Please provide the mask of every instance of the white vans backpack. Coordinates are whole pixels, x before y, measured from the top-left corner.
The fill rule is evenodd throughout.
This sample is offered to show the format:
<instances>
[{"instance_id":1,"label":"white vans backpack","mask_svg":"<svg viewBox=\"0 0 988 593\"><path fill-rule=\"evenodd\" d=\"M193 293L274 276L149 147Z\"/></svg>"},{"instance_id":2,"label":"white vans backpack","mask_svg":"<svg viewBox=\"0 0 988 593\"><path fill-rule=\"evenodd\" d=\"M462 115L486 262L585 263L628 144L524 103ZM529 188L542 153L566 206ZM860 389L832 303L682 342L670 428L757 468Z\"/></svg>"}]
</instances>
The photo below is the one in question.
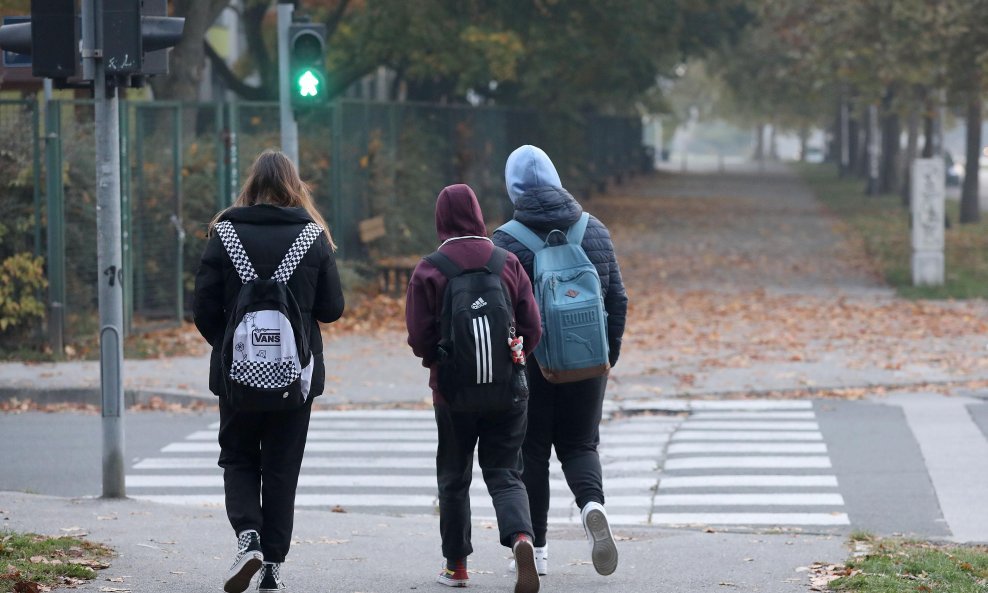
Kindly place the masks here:
<instances>
[{"instance_id":1,"label":"white vans backpack","mask_svg":"<svg viewBox=\"0 0 988 593\"><path fill-rule=\"evenodd\" d=\"M297 302L287 284L297 266L323 229L315 223L306 224L270 279L259 278L231 222L222 220L215 227L242 282L234 310L225 333L221 352L227 397L235 408L247 411L274 411L295 409L305 404L308 397L313 367L308 338L309 325L303 321Z\"/></svg>"}]
</instances>

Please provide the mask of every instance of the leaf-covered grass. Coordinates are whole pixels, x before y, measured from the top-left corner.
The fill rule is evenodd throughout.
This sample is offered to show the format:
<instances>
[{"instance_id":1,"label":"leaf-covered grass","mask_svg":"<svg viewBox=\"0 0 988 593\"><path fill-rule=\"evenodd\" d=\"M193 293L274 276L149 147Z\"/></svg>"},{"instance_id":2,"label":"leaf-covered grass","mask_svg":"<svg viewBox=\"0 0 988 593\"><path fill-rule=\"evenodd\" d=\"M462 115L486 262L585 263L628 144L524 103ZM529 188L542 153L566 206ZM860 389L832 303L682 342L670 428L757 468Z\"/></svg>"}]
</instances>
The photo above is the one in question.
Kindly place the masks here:
<instances>
[{"instance_id":1,"label":"leaf-covered grass","mask_svg":"<svg viewBox=\"0 0 988 593\"><path fill-rule=\"evenodd\" d=\"M907 298L959 299L988 297L988 215L980 223L959 225L959 203L948 199L946 206L950 227L946 229L945 240L946 275L944 285L937 287L916 287L912 285L911 260L911 243L908 208L904 207L898 195L869 196L864 193L865 182L856 178L840 178L831 164L796 166L799 172L821 202L845 224L848 231L860 238L866 255L878 269L888 284L895 288L900 295Z\"/></svg>"},{"instance_id":2,"label":"leaf-covered grass","mask_svg":"<svg viewBox=\"0 0 988 593\"><path fill-rule=\"evenodd\" d=\"M0 531L0 593L39 591L39 587L54 587L60 585L76 585L83 581L95 579L97 569L107 568L106 560L111 554L110 549L75 537L52 537L6 531Z\"/></svg>"},{"instance_id":3,"label":"leaf-covered grass","mask_svg":"<svg viewBox=\"0 0 988 593\"><path fill-rule=\"evenodd\" d=\"M855 546L859 552L847 562L844 572L848 575L830 582L829 589L836 591L850 591L864 593L983 593L988 590L988 547L942 545L925 542L891 539L880 539L856 533Z\"/></svg>"}]
</instances>

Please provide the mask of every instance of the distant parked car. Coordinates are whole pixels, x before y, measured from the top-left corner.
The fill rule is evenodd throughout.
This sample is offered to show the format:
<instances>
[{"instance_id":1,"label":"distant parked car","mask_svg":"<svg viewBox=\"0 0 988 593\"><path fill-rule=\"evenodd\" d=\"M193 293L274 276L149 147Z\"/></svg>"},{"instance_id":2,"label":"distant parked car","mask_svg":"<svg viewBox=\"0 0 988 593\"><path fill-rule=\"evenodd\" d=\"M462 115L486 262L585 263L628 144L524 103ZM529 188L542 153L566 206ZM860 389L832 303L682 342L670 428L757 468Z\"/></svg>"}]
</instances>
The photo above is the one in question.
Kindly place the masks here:
<instances>
[{"instance_id":1,"label":"distant parked car","mask_svg":"<svg viewBox=\"0 0 988 593\"><path fill-rule=\"evenodd\" d=\"M804 158L807 163L820 163L824 162L824 153L822 149L814 146L806 147Z\"/></svg>"}]
</instances>

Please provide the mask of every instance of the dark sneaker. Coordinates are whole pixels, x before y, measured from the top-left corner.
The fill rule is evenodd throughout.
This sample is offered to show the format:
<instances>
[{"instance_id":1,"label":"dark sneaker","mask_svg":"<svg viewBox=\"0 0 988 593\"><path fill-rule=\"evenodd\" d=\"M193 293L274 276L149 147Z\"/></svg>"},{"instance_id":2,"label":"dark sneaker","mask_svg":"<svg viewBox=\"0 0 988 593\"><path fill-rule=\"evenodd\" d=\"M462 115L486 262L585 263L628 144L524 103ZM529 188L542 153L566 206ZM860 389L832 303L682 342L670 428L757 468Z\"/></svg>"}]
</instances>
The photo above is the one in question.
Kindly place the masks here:
<instances>
[{"instance_id":1,"label":"dark sneaker","mask_svg":"<svg viewBox=\"0 0 988 593\"><path fill-rule=\"evenodd\" d=\"M540 588L539 574L536 567L535 550L531 539L526 535L518 535L512 547L516 570L516 578L515 593L537 593Z\"/></svg>"},{"instance_id":2,"label":"dark sneaker","mask_svg":"<svg viewBox=\"0 0 988 593\"><path fill-rule=\"evenodd\" d=\"M548 561L549 557L547 543L546 546L534 548L535 559L535 563L537 571L540 576L548 575ZM513 558L509 563L508 570L513 573L517 571L516 562Z\"/></svg>"},{"instance_id":3,"label":"dark sneaker","mask_svg":"<svg viewBox=\"0 0 988 593\"><path fill-rule=\"evenodd\" d=\"M261 551L259 534L253 530L248 530L241 533L238 537L238 552L231 567L228 572L224 584L224 592L229 593L241 593L249 587L251 580L263 564L263 555Z\"/></svg>"},{"instance_id":4,"label":"dark sneaker","mask_svg":"<svg viewBox=\"0 0 988 593\"><path fill-rule=\"evenodd\" d=\"M264 563L258 585L258 593L283 593L287 591L287 587L284 582L280 580L280 563Z\"/></svg>"},{"instance_id":5,"label":"dark sneaker","mask_svg":"<svg viewBox=\"0 0 988 593\"><path fill-rule=\"evenodd\" d=\"M583 509L581 515L583 525L592 548L591 553L593 566L598 573L606 576L615 572L618 562L618 554L613 535L610 529L605 509L602 505L596 502L589 502Z\"/></svg>"},{"instance_id":6,"label":"dark sneaker","mask_svg":"<svg viewBox=\"0 0 988 593\"><path fill-rule=\"evenodd\" d=\"M448 560L444 561L443 569L439 574L436 581L444 585L452 587L467 587L469 579L465 559L459 561L451 562Z\"/></svg>"}]
</instances>

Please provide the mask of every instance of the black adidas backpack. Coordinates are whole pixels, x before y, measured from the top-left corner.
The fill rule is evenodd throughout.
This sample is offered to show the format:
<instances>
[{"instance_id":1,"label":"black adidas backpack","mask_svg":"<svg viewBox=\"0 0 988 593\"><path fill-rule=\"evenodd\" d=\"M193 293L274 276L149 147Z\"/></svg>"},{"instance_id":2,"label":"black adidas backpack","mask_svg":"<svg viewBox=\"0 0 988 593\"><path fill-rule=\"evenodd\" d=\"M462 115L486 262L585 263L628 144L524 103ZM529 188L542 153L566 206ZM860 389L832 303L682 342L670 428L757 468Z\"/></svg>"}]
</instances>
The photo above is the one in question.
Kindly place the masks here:
<instances>
[{"instance_id":1,"label":"black adidas backpack","mask_svg":"<svg viewBox=\"0 0 988 593\"><path fill-rule=\"evenodd\" d=\"M513 306L501 279L501 274L508 255L506 250L496 247L485 267L474 269L461 269L445 255L438 251L424 258L441 272L448 280L445 290L440 318L439 369L439 390L454 412L496 412L510 409L523 395L516 394L515 373L525 371L514 366L509 347L509 339L514 336Z\"/></svg>"},{"instance_id":2,"label":"black adidas backpack","mask_svg":"<svg viewBox=\"0 0 988 593\"><path fill-rule=\"evenodd\" d=\"M215 227L243 283L241 287L223 339L221 354L227 397L235 409L247 411L275 411L296 409L304 405L308 397L313 367L308 338L309 325L302 317L298 304L287 284L296 267L322 230L318 224L310 223L305 226L270 279L259 278L231 222L222 220Z\"/></svg>"}]
</instances>

